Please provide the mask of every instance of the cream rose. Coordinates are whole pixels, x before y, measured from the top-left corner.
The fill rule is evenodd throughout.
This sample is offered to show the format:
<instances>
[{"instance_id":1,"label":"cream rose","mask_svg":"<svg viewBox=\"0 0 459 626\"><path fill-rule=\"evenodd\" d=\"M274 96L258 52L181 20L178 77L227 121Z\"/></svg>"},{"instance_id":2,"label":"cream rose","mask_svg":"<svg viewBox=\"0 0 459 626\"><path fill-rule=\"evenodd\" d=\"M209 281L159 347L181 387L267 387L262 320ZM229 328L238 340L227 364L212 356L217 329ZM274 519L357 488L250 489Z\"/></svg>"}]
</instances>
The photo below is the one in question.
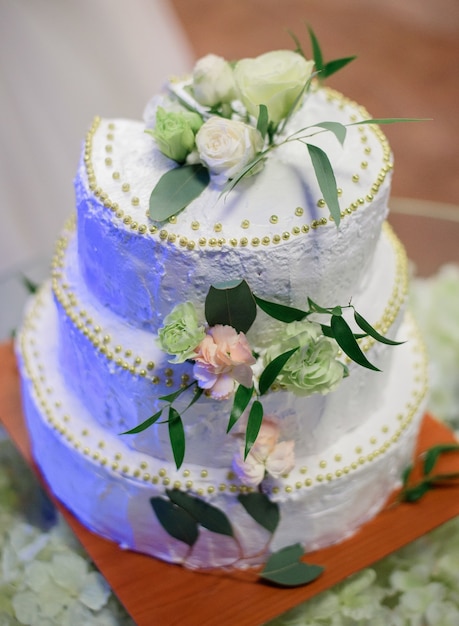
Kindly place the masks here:
<instances>
[{"instance_id":1,"label":"cream rose","mask_svg":"<svg viewBox=\"0 0 459 626\"><path fill-rule=\"evenodd\" d=\"M238 62L234 71L234 75L240 98L252 116L258 117L259 105L263 104L267 107L269 118L274 124L278 124L289 112L312 73L314 62L305 60L300 54L285 50L269 52L253 59L243 59Z\"/></svg>"},{"instance_id":2,"label":"cream rose","mask_svg":"<svg viewBox=\"0 0 459 626\"><path fill-rule=\"evenodd\" d=\"M258 130L242 122L214 116L203 124L196 135L196 144L200 158L209 170L215 183L221 185L231 178L242 168L250 162L263 147L263 139Z\"/></svg>"},{"instance_id":3,"label":"cream rose","mask_svg":"<svg viewBox=\"0 0 459 626\"><path fill-rule=\"evenodd\" d=\"M228 103L236 97L236 87L232 69L228 62L223 58L216 55L210 54L198 60L193 70L192 78L193 82L192 86L194 95L197 101L201 104L210 107L224 103Z\"/></svg>"}]
</instances>

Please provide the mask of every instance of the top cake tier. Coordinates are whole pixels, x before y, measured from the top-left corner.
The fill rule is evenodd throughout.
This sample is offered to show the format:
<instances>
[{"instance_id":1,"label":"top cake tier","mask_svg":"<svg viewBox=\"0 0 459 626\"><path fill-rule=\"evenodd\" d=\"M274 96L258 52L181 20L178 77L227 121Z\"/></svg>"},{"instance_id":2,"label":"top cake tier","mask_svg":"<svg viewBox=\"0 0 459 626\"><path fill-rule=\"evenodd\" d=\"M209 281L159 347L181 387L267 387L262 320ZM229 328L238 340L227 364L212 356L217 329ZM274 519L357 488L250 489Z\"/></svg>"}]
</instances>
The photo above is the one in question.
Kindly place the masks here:
<instances>
[{"instance_id":1,"label":"top cake tier","mask_svg":"<svg viewBox=\"0 0 459 626\"><path fill-rule=\"evenodd\" d=\"M84 279L97 299L132 325L156 332L165 317L177 303L189 301L201 307L210 286L233 279L245 279L258 297L302 308L310 297L325 307L348 303L370 264L387 211L392 158L386 138L376 125L351 125L370 116L363 109L340 94L327 88L314 87L307 95L300 109L291 117L280 140L308 126L307 142L318 146L327 154L335 175L341 212L341 222L337 228L324 201L306 146L299 141L289 142L270 152L261 171L243 179L227 194L211 179L209 186L181 212L162 223L151 220L148 214L150 194L162 175L178 165L161 153L141 122L96 119L88 134L76 181L79 262ZM333 133L313 126L331 120L348 126L346 138L342 146Z\"/></svg>"}]
</instances>

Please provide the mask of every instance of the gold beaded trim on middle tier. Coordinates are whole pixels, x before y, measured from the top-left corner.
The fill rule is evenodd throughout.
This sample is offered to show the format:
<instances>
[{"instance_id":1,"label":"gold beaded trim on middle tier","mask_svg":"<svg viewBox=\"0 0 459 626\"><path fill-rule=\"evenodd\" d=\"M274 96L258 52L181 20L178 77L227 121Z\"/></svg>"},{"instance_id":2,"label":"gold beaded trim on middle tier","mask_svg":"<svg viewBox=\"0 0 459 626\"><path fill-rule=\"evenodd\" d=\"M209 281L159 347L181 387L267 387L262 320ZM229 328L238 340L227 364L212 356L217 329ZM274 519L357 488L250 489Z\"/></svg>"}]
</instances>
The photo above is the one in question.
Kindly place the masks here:
<instances>
[{"instance_id":1,"label":"gold beaded trim on middle tier","mask_svg":"<svg viewBox=\"0 0 459 626\"><path fill-rule=\"evenodd\" d=\"M282 241L286 241L292 236L305 235L334 221L331 216L312 220L309 224L301 223L295 225L289 230L262 236L247 237L243 235L238 238L234 236L227 238L223 236L215 237L200 236L195 240L186 235L170 231L151 222L145 223L128 215L98 186L92 156L94 137L101 124L101 119L97 116L87 134L84 153L84 158L89 188L105 207L111 210L115 219L125 227L137 231L142 235L154 235L167 242L192 250L198 247L220 248L226 245L255 248L261 246L277 245ZM393 168L390 148L386 137L378 126L371 124L368 128L358 127L363 153L360 168L365 171L368 166L367 158L371 151L368 141L367 131L374 134L382 150L382 164L375 179L364 191L340 212L342 220L351 215L362 206L373 201L388 173ZM115 169L114 142L116 127L115 123L108 123L109 132L105 137L105 150L109 155L104 161L106 167L112 170L112 179L120 183L122 194L131 193L131 207L140 207L140 197L132 191L132 184L123 179L119 170ZM326 87L327 101L338 101L340 108L350 106L364 119L371 118L365 108L357 104L337 91ZM217 233L221 233L223 229L222 223L215 223L213 230ZM356 172L351 177L352 183L358 183L361 175ZM191 231L199 231L199 223L194 220L191 224ZM324 198L318 198L315 203L319 208L325 206ZM241 228L246 229L250 223L249 218L241 221ZM274 225L278 223L278 216L274 215L268 220ZM357 122L358 116L353 112L350 116L350 122ZM296 217L300 215L298 209L305 211L301 206L294 209ZM177 223L177 216L168 219L171 224ZM148 212L144 206L140 214L148 216Z\"/></svg>"},{"instance_id":2,"label":"gold beaded trim on middle tier","mask_svg":"<svg viewBox=\"0 0 459 626\"><path fill-rule=\"evenodd\" d=\"M32 383L39 408L49 427L55 430L57 437L61 437L79 453L115 473L155 485L172 486L189 490L202 496L226 491L230 493L251 492L251 488L238 484L232 472L226 472L226 482L220 476L226 470L190 466L177 470L170 464L151 459L124 447L121 443L110 446L103 436L93 435L91 426L80 427L65 406L65 399L56 397L56 393L47 380L45 361L37 346L38 342L36 335L43 305L42 292L36 294L33 306L26 318L19 338L26 372ZM371 436L366 443L356 447L351 458L343 465L343 455L336 453L328 460L318 459L315 466L299 466L296 471L279 479L281 485L273 487L272 493L289 493L339 479L384 455L400 438L412 422L427 391L427 359L425 350L416 327L410 339L416 342L414 369L416 373L415 386L411 393L411 398L406 404L403 411L397 415L392 433L387 425L383 425L380 431ZM125 459L132 454L137 455L140 460L131 464ZM370 451L364 450L364 445L369 446Z\"/></svg>"}]
</instances>

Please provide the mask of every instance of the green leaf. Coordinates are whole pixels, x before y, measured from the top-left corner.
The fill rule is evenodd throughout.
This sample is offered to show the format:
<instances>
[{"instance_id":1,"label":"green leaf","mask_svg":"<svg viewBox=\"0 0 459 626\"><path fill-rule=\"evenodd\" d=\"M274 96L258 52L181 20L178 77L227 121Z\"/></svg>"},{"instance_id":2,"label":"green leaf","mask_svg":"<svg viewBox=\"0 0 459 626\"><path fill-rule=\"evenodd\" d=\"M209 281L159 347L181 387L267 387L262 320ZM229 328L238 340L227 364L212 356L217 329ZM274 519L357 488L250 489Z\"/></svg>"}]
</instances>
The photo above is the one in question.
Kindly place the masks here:
<instances>
[{"instance_id":1,"label":"green leaf","mask_svg":"<svg viewBox=\"0 0 459 626\"><path fill-rule=\"evenodd\" d=\"M353 361L362 366L375 371L380 371L377 367L370 363L360 348L355 338L353 333L345 319L341 316L332 315L331 320L331 328L334 338L342 349Z\"/></svg>"},{"instance_id":2,"label":"green leaf","mask_svg":"<svg viewBox=\"0 0 459 626\"><path fill-rule=\"evenodd\" d=\"M254 387L248 388L241 384L239 384L235 394L232 408L227 428L227 433L229 433L247 407L252 397L254 391Z\"/></svg>"},{"instance_id":3,"label":"green leaf","mask_svg":"<svg viewBox=\"0 0 459 626\"><path fill-rule=\"evenodd\" d=\"M324 64L322 75L324 79L327 78L338 71L357 58L355 55L353 56L347 57L333 60L328 62Z\"/></svg>"},{"instance_id":4,"label":"green leaf","mask_svg":"<svg viewBox=\"0 0 459 626\"><path fill-rule=\"evenodd\" d=\"M428 482L422 482L414 486L406 489L402 492L401 496L403 501L410 502L415 502L422 498L432 487L430 486Z\"/></svg>"},{"instance_id":5,"label":"green leaf","mask_svg":"<svg viewBox=\"0 0 459 626\"><path fill-rule=\"evenodd\" d=\"M434 468L439 457L444 453L455 451L459 451L459 444L453 443L448 444L440 444L432 447L425 452L423 470L424 475L428 475Z\"/></svg>"},{"instance_id":6,"label":"green leaf","mask_svg":"<svg viewBox=\"0 0 459 626\"><path fill-rule=\"evenodd\" d=\"M257 129L260 133L264 139L266 136L268 129L269 121L268 114L268 110L265 104L259 104L259 114L257 122Z\"/></svg>"},{"instance_id":7,"label":"green leaf","mask_svg":"<svg viewBox=\"0 0 459 626\"><path fill-rule=\"evenodd\" d=\"M174 168L163 175L151 193L149 207L149 215L152 220L161 222L178 213L199 196L209 183L210 179L208 170L200 164L195 164Z\"/></svg>"},{"instance_id":8,"label":"green leaf","mask_svg":"<svg viewBox=\"0 0 459 626\"><path fill-rule=\"evenodd\" d=\"M258 492L243 494L238 494L238 500L245 509L246 511L255 521L272 534L274 534L280 519L280 513L278 504L270 500L266 494Z\"/></svg>"},{"instance_id":9,"label":"green leaf","mask_svg":"<svg viewBox=\"0 0 459 626\"><path fill-rule=\"evenodd\" d=\"M228 325L232 326L238 332L247 332L253 323L256 317L256 304L252 293L249 286L245 280L240 280L235 285L234 281L228 284L212 286L210 288L205 301L205 316L209 325L213 326L217 324Z\"/></svg>"},{"instance_id":10,"label":"green leaf","mask_svg":"<svg viewBox=\"0 0 459 626\"><path fill-rule=\"evenodd\" d=\"M293 40L296 46L295 52L296 52L305 58L306 58L306 56L303 50L299 40L297 36L291 30L287 29L287 31L290 36Z\"/></svg>"},{"instance_id":11,"label":"green leaf","mask_svg":"<svg viewBox=\"0 0 459 626\"><path fill-rule=\"evenodd\" d=\"M266 313L273 318L288 323L295 321L300 321L305 318L308 314L307 312L291 307L284 305L267 301L260 298L253 294L256 304Z\"/></svg>"},{"instance_id":12,"label":"green leaf","mask_svg":"<svg viewBox=\"0 0 459 626\"><path fill-rule=\"evenodd\" d=\"M313 301L312 299L308 297L308 305L312 313L313 312L314 312L322 314L330 314L334 313L332 308L328 308L322 307Z\"/></svg>"},{"instance_id":13,"label":"green leaf","mask_svg":"<svg viewBox=\"0 0 459 626\"><path fill-rule=\"evenodd\" d=\"M143 422L132 429L131 429L120 434L122 435L129 434L136 434L141 432L145 430L158 421L162 413L162 409L156 413Z\"/></svg>"},{"instance_id":14,"label":"green leaf","mask_svg":"<svg viewBox=\"0 0 459 626\"><path fill-rule=\"evenodd\" d=\"M169 436L176 466L178 470L183 462L185 451L185 436L183 424L181 417L177 410L170 406L168 420Z\"/></svg>"},{"instance_id":15,"label":"green leaf","mask_svg":"<svg viewBox=\"0 0 459 626\"><path fill-rule=\"evenodd\" d=\"M343 145L346 137L347 131L346 126L338 122L325 121L315 125L316 127L320 127L324 129L333 133L341 145Z\"/></svg>"},{"instance_id":16,"label":"green leaf","mask_svg":"<svg viewBox=\"0 0 459 626\"><path fill-rule=\"evenodd\" d=\"M368 335L369 335L379 342L385 344L394 346L403 344L405 342L399 342L391 340L380 334L354 309L354 318L359 327Z\"/></svg>"},{"instance_id":17,"label":"green leaf","mask_svg":"<svg viewBox=\"0 0 459 626\"><path fill-rule=\"evenodd\" d=\"M334 174L331 164L325 152L316 146L306 143L311 159L317 180L325 202L338 228L341 218L338 197L336 180Z\"/></svg>"},{"instance_id":18,"label":"green leaf","mask_svg":"<svg viewBox=\"0 0 459 626\"><path fill-rule=\"evenodd\" d=\"M204 392L204 389L201 388L197 386L197 382L196 385L195 391L192 399L188 405L185 410L189 408L198 401Z\"/></svg>"},{"instance_id":19,"label":"green leaf","mask_svg":"<svg viewBox=\"0 0 459 626\"><path fill-rule=\"evenodd\" d=\"M312 50L312 54L315 65L315 69L320 73L323 69L324 65L322 52L317 38L312 28L308 25L307 27L308 29Z\"/></svg>"},{"instance_id":20,"label":"green leaf","mask_svg":"<svg viewBox=\"0 0 459 626\"><path fill-rule=\"evenodd\" d=\"M413 465L411 464L410 464L403 470L402 475L402 485L405 487L408 483L411 473L413 469Z\"/></svg>"},{"instance_id":21,"label":"green leaf","mask_svg":"<svg viewBox=\"0 0 459 626\"><path fill-rule=\"evenodd\" d=\"M231 525L226 515L219 509L213 506L201 499L190 495L177 489L166 490L167 495L173 503L185 511L199 524L210 531L227 536L234 537L234 533Z\"/></svg>"},{"instance_id":22,"label":"green leaf","mask_svg":"<svg viewBox=\"0 0 459 626\"><path fill-rule=\"evenodd\" d=\"M254 157L254 159L236 173L235 176L226 183L222 190L222 194L228 193L259 163L264 160L270 149L268 148Z\"/></svg>"},{"instance_id":23,"label":"green leaf","mask_svg":"<svg viewBox=\"0 0 459 626\"><path fill-rule=\"evenodd\" d=\"M260 575L261 578L273 583L286 587L294 587L307 584L318 578L325 569L321 566L307 564L299 560L303 555L303 550L300 544L287 547L271 555Z\"/></svg>"},{"instance_id":24,"label":"green leaf","mask_svg":"<svg viewBox=\"0 0 459 626\"><path fill-rule=\"evenodd\" d=\"M263 417L263 407L261 403L257 400L255 400L251 408L247 422L246 433L245 446L244 459L246 459L258 435L262 421Z\"/></svg>"},{"instance_id":25,"label":"green leaf","mask_svg":"<svg viewBox=\"0 0 459 626\"><path fill-rule=\"evenodd\" d=\"M186 387L178 389L178 390L170 394L164 396L160 396L159 399L163 401L171 403L175 401L178 397L188 389L197 383L194 380L193 382L186 386Z\"/></svg>"},{"instance_id":26,"label":"green leaf","mask_svg":"<svg viewBox=\"0 0 459 626\"><path fill-rule=\"evenodd\" d=\"M373 118L369 119L362 120L348 124L348 126L360 125L371 124L383 125L384 124L390 124L404 122L411 122L428 121L432 121L428 118Z\"/></svg>"},{"instance_id":27,"label":"green leaf","mask_svg":"<svg viewBox=\"0 0 459 626\"><path fill-rule=\"evenodd\" d=\"M198 523L184 510L178 507L171 502L160 497L151 497L150 502L159 521L168 534L192 547L199 536Z\"/></svg>"},{"instance_id":28,"label":"green leaf","mask_svg":"<svg viewBox=\"0 0 459 626\"><path fill-rule=\"evenodd\" d=\"M30 295L31 294L35 294L39 288L39 284L34 282L26 276L24 274L22 277L22 283Z\"/></svg>"},{"instance_id":29,"label":"green leaf","mask_svg":"<svg viewBox=\"0 0 459 626\"><path fill-rule=\"evenodd\" d=\"M279 355L268 364L261 374L259 381L259 389L260 395L264 395L269 389L289 359L299 348L298 346L280 355Z\"/></svg>"}]
</instances>

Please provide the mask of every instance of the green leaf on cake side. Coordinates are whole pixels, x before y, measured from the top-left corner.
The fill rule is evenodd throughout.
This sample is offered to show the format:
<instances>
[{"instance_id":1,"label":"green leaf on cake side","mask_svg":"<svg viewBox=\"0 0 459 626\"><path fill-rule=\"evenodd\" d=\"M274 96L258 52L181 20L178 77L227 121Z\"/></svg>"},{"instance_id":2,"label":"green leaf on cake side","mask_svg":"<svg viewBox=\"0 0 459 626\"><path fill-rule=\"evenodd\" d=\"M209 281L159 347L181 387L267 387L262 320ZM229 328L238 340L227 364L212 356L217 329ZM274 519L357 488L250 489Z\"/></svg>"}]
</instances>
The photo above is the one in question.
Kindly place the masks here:
<instances>
[{"instance_id":1,"label":"green leaf on cake side","mask_svg":"<svg viewBox=\"0 0 459 626\"><path fill-rule=\"evenodd\" d=\"M276 379L291 356L300 349L298 346L278 356L269 363L263 371L259 380L259 389L260 395L264 395L269 389Z\"/></svg>"},{"instance_id":2,"label":"green leaf on cake side","mask_svg":"<svg viewBox=\"0 0 459 626\"><path fill-rule=\"evenodd\" d=\"M159 521L168 534L178 540L192 547L198 538L199 534L198 524L188 512L177 506L172 502L161 497L151 497L150 502Z\"/></svg>"},{"instance_id":3,"label":"green leaf on cake side","mask_svg":"<svg viewBox=\"0 0 459 626\"><path fill-rule=\"evenodd\" d=\"M199 498L192 496L187 493L174 488L173 490L166 490L166 494L173 503L185 511L199 524L205 528L215 533L234 537L234 533L230 522L225 514L219 509Z\"/></svg>"},{"instance_id":4,"label":"green leaf on cake side","mask_svg":"<svg viewBox=\"0 0 459 626\"><path fill-rule=\"evenodd\" d=\"M185 453L185 436L183 424L181 417L177 410L171 406L169 410L168 420L169 436L173 453L174 459L177 469L179 469L182 465Z\"/></svg>"},{"instance_id":5,"label":"green leaf on cake side","mask_svg":"<svg viewBox=\"0 0 459 626\"><path fill-rule=\"evenodd\" d=\"M210 180L210 176L208 170L203 166L199 164L186 165L172 169L163 175L151 193L149 207L149 216L154 221L162 222L183 210L190 203L199 196L208 185Z\"/></svg>"},{"instance_id":6,"label":"green leaf on cake side","mask_svg":"<svg viewBox=\"0 0 459 626\"><path fill-rule=\"evenodd\" d=\"M227 433L229 433L247 407L253 395L254 391L254 387L248 388L241 384L239 384L234 396L233 404L227 428Z\"/></svg>"},{"instance_id":7,"label":"green leaf on cake side","mask_svg":"<svg viewBox=\"0 0 459 626\"><path fill-rule=\"evenodd\" d=\"M278 504L270 500L264 493L258 492L243 494L238 494L238 500L245 509L248 514L260 525L274 535L280 520L280 512Z\"/></svg>"},{"instance_id":8,"label":"green leaf on cake side","mask_svg":"<svg viewBox=\"0 0 459 626\"><path fill-rule=\"evenodd\" d=\"M377 332L354 308L354 318L359 327L368 335L377 341L384 344L394 346L403 344L405 342L402 342L391 340Z\"/></svg>"},{"instance_id":9,"label":"green leaf on cake side","mask_svg":"<svg viewBox=\"0 0 459 626\"><path fill-rule=\"evenodd\" d=\"M211 286L207 295L205 302L205 317L210 327L219 324L232 326L238 332L242 332L246 333L252 325L256 317L256 304L249 286L245 280L240 280Z\"/></svg>"},{"instance_id":10,"label":"green leaf on cake side","mask_svg":"<svg viewBox=\"0 0 459 626\"><path fill-rule=\"evenodd\" d=\"M261 425L263 417L263 407L261 403L257 400L255 400L250 410L247 423L246 430L244 460L246 459L251 449L255 442L259 432Z\"/></svg>"},{"instance_id":11,"label":"green leaf on cake side","mask_svg":"<svg viewBox=\"0 0 459 626\"><path fill-rule=\"evenodd\" d=\"M283 587L294 587L307 584L315 580L321 575L324 570L322 566L306 564L300 560L304 554L303 550L300 544L296 544L282 549L271 555L260 574L262 579Z\"/></svg>"},{"instance_id":12,"label":"green leaf on cake side","mask_svg":"<svg viewBox=\"0 0 459 626\"><path fill-rule=\"evenodd\" d=\"M162 413L162 409L156 413L140 424L133 428L127 431L121 433L121 435L130 434L136 434L141 432L145 430L151 426L155 423L160 419Z\"/></svg>"},{"instance_id":13,"label":"green leaf on cake side","mask_svg":"<svg viewBox=\"0 0 459 626\"><path fill-rule=\"evenodd\" d=\"M266 313L273 318L286 323L290 323L294 321L300 321L307 317L309 313L296 308L264 300L253 294L256 304Z\"/></svg>"},{"instance_id":14,"label":"green leaf on cake side","mask_svg":"<svg viewBox=\"0 0 459 626\"><path fill-rule=\"evenodd\" d=\"M312 144L306 144L312 163L319 187L322 193L324 200L337 227L339 226L341 215L339 204L336 179L330 162L326 153L320 148Z\"/></svg>"},{"instance_id":15,"label":"green leaf on cake side","mask_svg":"<svg viewBox=\"0 0 459 626\"><path fill-rule=\"evenodd\" d=\"M332 315L331 318L331 329L335 340L348 357L363 367L376 371L380 371L377 367L370 363L362 351L351 329L346 321L342 316Z\"/></svg>"}]
</instances>

